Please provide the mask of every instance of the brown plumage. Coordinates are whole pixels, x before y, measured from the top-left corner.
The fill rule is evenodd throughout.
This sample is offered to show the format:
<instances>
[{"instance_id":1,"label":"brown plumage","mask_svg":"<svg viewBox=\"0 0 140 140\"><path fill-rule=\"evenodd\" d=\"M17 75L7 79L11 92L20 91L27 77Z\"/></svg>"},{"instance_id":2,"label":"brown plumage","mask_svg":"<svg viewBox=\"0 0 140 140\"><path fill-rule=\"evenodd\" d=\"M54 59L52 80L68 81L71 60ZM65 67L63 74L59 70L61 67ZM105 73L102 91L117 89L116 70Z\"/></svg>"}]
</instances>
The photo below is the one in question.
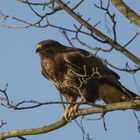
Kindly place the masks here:
<instances>
[{"instance_id":1,"label":"brown plumage","mask_svg":"<svg viewBox=\"0 0 140 140\"><path fill-rule=\"evenodd\" d=\"M94 55L93 55L86 51L81 49L69 47L64 46L58 42L53 40L46 40L39 42L36 46L36 51L39 52L40 57L41 61L42 73L45 77L53 83L59 91L66 99L69 102L76 102L76 101L78 97L83 101L94 103L96 100L101 99L106 103L113 103L125 101L129 101L136 97L137 95L126 88L119 82L119 75L107 67L102 60L98 57ZM70 112L77 109L78 105L77 104L74 109L74 105L69 105L64 115L66 119L71 114L67 111L72 110Z\"/></svg>"}]
</instances>

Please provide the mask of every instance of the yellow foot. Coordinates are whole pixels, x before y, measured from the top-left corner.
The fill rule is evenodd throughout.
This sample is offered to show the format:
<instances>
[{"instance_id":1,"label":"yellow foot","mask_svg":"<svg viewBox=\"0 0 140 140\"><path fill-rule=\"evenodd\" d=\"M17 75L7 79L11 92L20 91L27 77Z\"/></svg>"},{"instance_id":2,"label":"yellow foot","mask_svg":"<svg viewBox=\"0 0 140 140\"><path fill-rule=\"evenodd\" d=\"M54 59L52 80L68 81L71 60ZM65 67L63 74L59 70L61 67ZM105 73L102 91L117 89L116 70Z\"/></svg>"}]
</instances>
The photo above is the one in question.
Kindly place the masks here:
<instances>
[{"instance_id":1,"label":"yellow foot","mask_svg":"<svg viewBox=\"0 0 140 140\"><path fill-rule=\"evenodd\" d=\"M62 117L62 119L67 120L65 121L69 122L68 116L69 112L69 110L70 109L66 108Z\"/></svg>"},{"instance_id":2,"label":"yellow foot","mask_svg":"<svg viewBox=\"0 0 140 140\"><path fill-rule=\"evenodd\" d=\"M69 116L70 116L77 111L78 111L79 105L80 104L77 104L75 105L69 109Z\"/></svg>"},{"instance_id":3,"label":"yellow foot","mask_svg":"<svg viewBox=\"0 0 140 140\"><path fill-rule=\"evenodd\" d=\"M78 110L79 104L77 104L69 108L66 108L62 117L62 119L64 119L68 122L70 122L72 119L72 114Z\"/></svg>"}]
</instances>

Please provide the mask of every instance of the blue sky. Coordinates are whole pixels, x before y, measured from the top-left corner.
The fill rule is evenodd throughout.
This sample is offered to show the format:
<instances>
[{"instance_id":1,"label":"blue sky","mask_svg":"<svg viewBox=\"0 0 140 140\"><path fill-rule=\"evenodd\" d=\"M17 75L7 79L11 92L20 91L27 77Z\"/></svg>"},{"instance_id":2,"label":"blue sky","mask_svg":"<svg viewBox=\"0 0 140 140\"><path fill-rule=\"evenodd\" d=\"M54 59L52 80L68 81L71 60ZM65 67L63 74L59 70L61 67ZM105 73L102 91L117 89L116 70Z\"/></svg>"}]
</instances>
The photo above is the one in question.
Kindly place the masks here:
<instances>
[{"instance_id":1,"label":"blue sky","mask_svg":"<svg viewBox=\"0 0 140 140\"><path fill-rule=\"evenodd\" d=\"M30 99L41 101L56 101L60 100L58 92L53 85L42 76L41 73L40 63L38 55L36 55L35 50L35 44L40 41L46 39L53 39L59 41L63 44L69 45L65 38L58 30L52 28L36 29L38 28L15 29L8 29L0 27L0 89L4 89L7 82L9 84L7 92L11 100L16 103L23 100L32 100ZM118 111L106 114L106 124L109 131L105 131L103 125L102 120L96 121L83 121L83 125L86 131L92 139L97 140L101 140L106 139L111 140L115 138L118 139L125 139L130 140L132 139L139 140L140 135L137 129L137 123L132 111ZM40 127L44 125L53 123L60 119L63 113L62 105L51 105L29 110L14 111L14 110L3 108L5 107L0 106L0 119L8 123L0 129L1 132L15 129L28 128L33 128ZM69 140L73 139L82 140L82 133L80 129L74 121L70 123L62 128L46 134L35 136L28 136L27 139L30 140L34 139L35 140L46 140L44 139L54 140L58 139L65 140L65 139ZM24 19L32 21L36 20L35 16L28 7L22 4L15 0L1 0L0 5L0 9L5 15L14 16ZM118 41L121 44L125 44L136 32L140 32L140 28L132 24L115 10L115 8L111 9L118 14L117 19L118 23L117 25ZM102 19L103 23L98 27L106 33L104 22L104 15L100 14L103 13L91 5L92 1L88 1L87 4L82 6L79 10L81 14L87 18L93 17L90 23L96 23ZM99 56L107 60L114 65L122 67L129 60L124 56L118 52L114 51L111 53L99 53ZM59 12L59 14L50 18L50 21L58 25L63 25L69 27L73 27L73 22L77 24L77 23L63 12ZM121 81L126 87L135 92L139 94L132 75L124 72L118 71L114 70L119 73L121 77ZM133 53L140 58L140 51L139 42L140 38L139 36L126 48ZM140 2L132 2L131 0L127 0L127 3L132 7L140 14ZM99 46L104 45L90 39L83 38L84 41L89 39L89 43L95 46ZM139 87L140 79L140 72L135 73L135 77ZM14 25L21 25L21 23L13 22L11 18L9 18L9 24ZM87 116L91 118L96 118L96 115ZM85 48L77 43L77 47ZM130 61L130 65L133 66L135 65ZM140 120L140 113L137 114ZM88 11L91 7L93 11ZM95 0L95 4L99 1ZM78 118L77 121L81 121ZM0 20L2 20L1 16Z\"/></svg>"}]
</instances>

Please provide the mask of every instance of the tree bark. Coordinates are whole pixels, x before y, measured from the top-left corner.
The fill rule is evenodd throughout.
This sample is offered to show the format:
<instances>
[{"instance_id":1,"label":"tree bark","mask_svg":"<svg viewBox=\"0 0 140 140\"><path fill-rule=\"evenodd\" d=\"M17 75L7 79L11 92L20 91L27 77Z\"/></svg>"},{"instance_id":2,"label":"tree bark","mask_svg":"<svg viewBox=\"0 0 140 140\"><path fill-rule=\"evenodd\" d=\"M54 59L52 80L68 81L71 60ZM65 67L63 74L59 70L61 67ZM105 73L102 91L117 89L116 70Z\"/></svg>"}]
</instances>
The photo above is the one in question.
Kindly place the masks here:
<instances>
[{"instance_id":1,"label":"tree bark","mask_svg":"<svg viewBox=\"0 0 140 140\"><path fill-rule=\"evenodd\" d=\"M140 16L134 11L129 7L121 0L111 0L112 4L125 16L128 20L131 20L129 21L140 27Z\"/></svg>"},{"instance_id":2,"label":"tree bark","mask_svg":"<svg viewBox=\"0 0 140 140\"><path fill-rule=\"evenodd\" d=\"M132 102L124 102L111 104L105 105L101 107L93 107L85 109L80 109L76 112L75 113L72 117L72 119L75 119L76 117L86 115L100 113L105 113L113 111L123 110L132 109L138 109L139 111L140 107L140 100L136 100ZM47 133L62 127L68 123L65 119L61 120L57 122L50 125L46 125L42 127L39 128L29 129L15 130L7 132L0 133L0 140L2 140L8 138L22 136L31 135L35 135L40 134Z\"/></svg>"}]
</instances>

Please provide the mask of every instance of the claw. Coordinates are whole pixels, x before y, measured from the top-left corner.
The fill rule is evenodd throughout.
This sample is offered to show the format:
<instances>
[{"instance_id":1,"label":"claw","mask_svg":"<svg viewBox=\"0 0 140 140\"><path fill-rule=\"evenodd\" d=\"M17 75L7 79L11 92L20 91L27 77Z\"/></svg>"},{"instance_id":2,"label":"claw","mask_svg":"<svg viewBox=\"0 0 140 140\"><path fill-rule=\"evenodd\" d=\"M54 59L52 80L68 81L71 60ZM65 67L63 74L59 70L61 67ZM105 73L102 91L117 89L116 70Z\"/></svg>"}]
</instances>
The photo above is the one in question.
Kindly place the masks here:
<instances>
[{"instance_id":1,"label":"claw","mask_svg":"<svg viewBox=\"0 0 140 140\"><path fill-rule=\"evenodd\" d=\"M70 122L72 119L72 114L78 110L79 106L79 104L77 104L69 108L66 108L62 117L62 119L64 119L68 122Z\"/></svg>"},{"instance_id":2,"label":"claw","mask_svg":"<svg viewBox=\"0 0 140 140\"><path fill-rule=\"evenodd\" d=\"M62 119L64 119L68 122L71 120L68 118L69 110L70 109L66 108L62 117Z\"/></svg>"},{"instance_id":3,"label":"claw","mask_svg":"<svg viewBox=\"0 0 140 140\"><path fill-rule=\"evenodd\" d=\"M74 112L78 111L79 105L80 104L77 104L75 105L69 109L69 118Z\"/></svg>"}]
</instances>

